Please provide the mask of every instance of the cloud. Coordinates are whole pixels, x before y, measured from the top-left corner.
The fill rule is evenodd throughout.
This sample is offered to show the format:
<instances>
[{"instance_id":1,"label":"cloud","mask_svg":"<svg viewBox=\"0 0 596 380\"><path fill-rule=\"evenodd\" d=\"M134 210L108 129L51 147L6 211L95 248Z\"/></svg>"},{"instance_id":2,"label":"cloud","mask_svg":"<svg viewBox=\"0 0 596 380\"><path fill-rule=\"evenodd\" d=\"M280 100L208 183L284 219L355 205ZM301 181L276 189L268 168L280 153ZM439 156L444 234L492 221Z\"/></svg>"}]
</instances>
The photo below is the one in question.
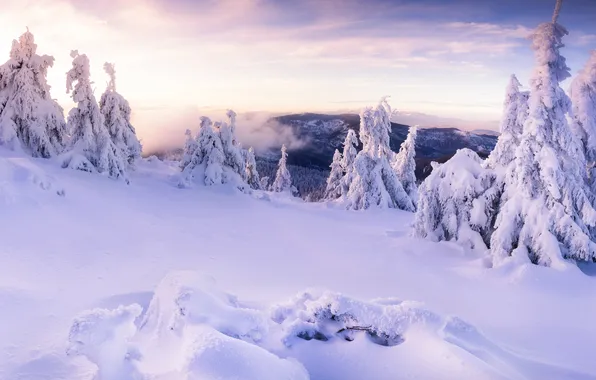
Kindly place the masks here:
<instances>
[{"instance_id":1,"label":"cloud","mask_svg":"<svg viewBox=\"0 0 596 380\"><path fill-rule=\"evenodd\" d=\"M240 114L257 109L291 113L303 111L326 112L343 102L363 106L370 103L354 99L375 99L381 94L392 94L399 104L414 110L443 115L469 117L473 113L492 119L499 111L504 87L510 73L524 71L532 56L526 36L529 31L522 18L508 19L489 17L488 0L449 2L434 0L372 0L365 5L357 0L139 0L4 0L0 20L3 28L0 40L0 53L8 54L11 41L29 26L36 37L40 53L54 55L57 63L48 73L53 94L67 110L73 105L64 90L64 74L71 66L70 50L77 49L89 56L97 95L104 90L107 79L101 67L107 61L116 63L119 90L131 103L137 129L147 144L164 139L182 139L187 125L197 125L199 104L235 108ZM587 46L593 40L588 30L576 34L578 43ZM439 104L442 97L453 101L449 104ZM492 108L482 106L489 103L496 105ZM164 130L159 139L152 137Z\"/></svg>"},{"instance_id":2,"label":"cloud","mask_svg":"<svg viewBox=\"0 0 596 380\"><path fill-rule=\"evenodd\" d=\"M162 112L152 113L145 113L142 118L136 118L132 121L147 126L142 141L145 154L179 148L184 145L186 129L190 129L195 136L198 131L200 116L207 116L213 121L223 121L227 123L226 110L212 107L193 107L188 108L172 109L166 115ZM274 117L279 115L268 112L254 111L250 112L238 113L237 118L236 135L240 143L245 147L252 147L258 152L262 152L272 148L279 148L283 143L290 149L297 149L309 143L294 134L292 129L275 122ZM148 116L146 120L142 119Z\"/></svg>"}]
</instances>

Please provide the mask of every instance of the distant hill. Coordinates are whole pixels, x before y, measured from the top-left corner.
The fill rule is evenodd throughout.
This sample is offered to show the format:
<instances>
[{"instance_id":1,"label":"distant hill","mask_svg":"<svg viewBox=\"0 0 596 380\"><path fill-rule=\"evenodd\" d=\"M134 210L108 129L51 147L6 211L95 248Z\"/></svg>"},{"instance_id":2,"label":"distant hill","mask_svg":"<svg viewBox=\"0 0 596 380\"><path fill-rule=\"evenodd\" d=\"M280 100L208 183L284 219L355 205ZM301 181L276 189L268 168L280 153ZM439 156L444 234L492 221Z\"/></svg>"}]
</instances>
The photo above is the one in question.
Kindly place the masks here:
<instances>
[{"instance_id":1,"label":"distant hill","mask_svg":"<svg viewBox=\"0 0 596 380\"><path fill-rule=\"evenodd\" d=\"M308 113L282 116L271 119L280 125L290 127L294 135L305 143L301 146L290 150L288 160L290 164L321 169L328 169L335 149L341 150L344 139L349 128L359 132L360 117L355 114L331 115ZM475 133L463 131L455 128L420 128L416 143L416 156L418 160L425 161L452 156L458 149L465 148L471 149L482 155L487 155L495 146L497 139L497 135L486 133ZM409 126L401 124L393 123L390 138L391 149L397 152L407 135ZM279 157L279 147L271 147L268 151L259 153L264 158L275 159Z\"/></svg>"}]
</instances>

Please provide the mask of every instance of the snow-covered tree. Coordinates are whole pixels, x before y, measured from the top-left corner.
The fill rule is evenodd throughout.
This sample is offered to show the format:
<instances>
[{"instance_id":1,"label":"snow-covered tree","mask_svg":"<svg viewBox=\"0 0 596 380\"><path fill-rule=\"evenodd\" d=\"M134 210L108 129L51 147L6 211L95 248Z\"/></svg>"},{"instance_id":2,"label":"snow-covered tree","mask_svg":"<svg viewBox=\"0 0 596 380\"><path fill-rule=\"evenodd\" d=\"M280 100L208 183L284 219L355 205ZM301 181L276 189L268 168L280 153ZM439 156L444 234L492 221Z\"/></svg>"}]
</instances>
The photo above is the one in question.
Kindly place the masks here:
<instances>
[{"instance_id":1,"label":"snow-covered tree","mask_svg":"<svg viewBox=\"0 0 596 380\"><path fill-rule=\"evenodd\" d=\"M415 126L410 128L407 138L401 145L399 153L395 155L394 161L392 162L392 166L405 191L410 197L414 206L416 206L418 197L415 171L416 167L415 157L416 153L415 149L415 145L417 133L417 126Z\"/></svg>"},{"instance_id":2,"label":"snow-covered tree","mask_svg":"<svg viewBox=\"0 0 596 380\"><path fill-rule=\"evenodd\" d=\"M266 177L261 177L260 182L260 188L264 190L269 189L269 181L270 177L268 176L264 176Z\"/></svg>"},{"instance_id":3,"label":"snow-covered tree","mask_svg":"<svg viewBox=\"0 0 596 380\"><path fill-rule=\"evenodd\" d=\"M384 97L375 109L367 108L361 112L360 139L364 147L357 155L347 174L349 181L347 196L347 208L352 209L366 209L373 206L396 208L414 212L414 205L399 180L389 161L392 153L389 146L389 134L391 127L390 118L393 112Z\"/></svg>"},{"instance_id":4,"label":"snow-covered tree","mask_svg":"<svg viewBox=\"0 0 596 380\"><path fill-rule=\"evenodd\" d=\"M596 194L596 51L592 51L590 58L585 66L573 80L569 91L572 103L572 109L571 113L573 130L580 139L583 150L587 161L589 178L592 190Z\"/></svg>"},{"instance_id":5,"label":"snow-covered tree","mask_svg":"<svg viewBox=\"0 0 596 380\"><path fill-rule=\"evenodd\" d=\"M53 66L54 58L47 55L38 56L33 34L27 30L18 40L13 40L9 60L0 67L0 144L4 145L11 149L22 149L35 157L49 158L62 152L67 136L63 110L50 95L50 87L47 83L47 69Z\"/></svg>"},{"instance_id":6,"label":"snow-covered tree","mask_svg":"<svg viewBox=\"0 0 596 380\"><path fill-rule=\"evenodd\" d=\"M495 264L512 255L545 266L559 266L564 258L579 260L596 260L596 244L591 240L588 228L596 225L596 213L591 204L585 178L586 161L578 140L567 123L566 114L570 107L570 101L558 84L570 76L565 58L561 56L562 38L569 32L556 22L560 5L559 1L552 22L540 24L531 37L536 61L536 66L531 80L528 119L525 123L519 146L516 151L515 164L511 166L512 173L504 195L505 202L502 206L496 220L496 229L491 238L491 251Z\"/></svg>"},{"instance_id":7,"label":"snow-covered tree","mask_svg":"<svg viewBox=\"0 0 596 380\"><path fill-rule=\"evenodd\" d=\"M351 129L349 129L344 142L344 146L342 154L342 165L344 168L348 168L352 166L357 155L358 138L355 131Z\"/></svg>"},{"instance_id":8,"label":"snow-covered tree","mask_svg":"<svg viewBox=\"0 0 596 380\"><path fill-rule=\"evenodd\" d=\"M342 156L342 161L341 165L344 171L344 177L343 175L341 186L342 195L346 195L349 189L349 186L352 180L351 175L355 172L352 169L355 159L357 155L358 140L355 130L349 129L344 142L344 146Z\"/></svg>"},{"instance_id":9,"label":"snow-covered tree","mask_svg":"<svg viewBox=\"0 0 596 380\"><path fill-rule=\"evenodd\" d=\"M278 164L278 168L275 179L271 187L271 191L278 192L292 191L292 183L291 176L287 168L287 150L285 144L281 147L281 157Z\"/></svg>"},{"instance_id":10,"label":"snow-covered tree","mask_svg":"<svg viewBox=\"0 0 596 380\"><path fill-rule=\"evenodd\" d=\"M529 92L520 92L521 85L515 75L512 75L506 91L506 95L502 117L500 124L500 134L496 145L494 149L487 160L488 167L494 168L498 167L505 168L514 161L517 147L519 146L524 124L528 116L528 102Z\"/></svg>"},{"instance_id":11,"label":"snow-covered tree","mask_svg":"<svg viewBox=\"0 0 596 380\"><path fill-rule=\"evenodd\" d=\"M63 166L79 170L90 171L96 170L101 173L106 173L113 178L126 178L126 157L122 156L120 149L114 144L104 123L104 119L91 87L89 60L85 54L80 54L76 51L72 51L71 56L73 60L71 69L67 74L67 91L72 93L72 98L78 105L69 112L67 127L71 136L70 151L64 155Z\"/></svg>"},{"instance_id":12,"label":"snow-covered tree","mask_svg":"<svg viewBox=\"0 0 596 380\"><path fill-rule=\"evenodd\" d=\"M414 230L415 236L429 239L433 241L455 241L468 248L485 250L490 241L491 232L499 196L498 188L494 186L496 178L494 171L483 167L482 161L475 152L468 149L460 149L450 160L440 165L433 162L433 170L420 186L417 212L415 217Z\"/></svg>"},{"instance_id":13,"label":"snow-covered tree","mask_svg":"<svg viewBox=\"0 0 596 380\"><path fill-rule=\"evenodd\" d=\"M231 168L245 180L245 173L246 164L240 144L236 140L235 134L236 122L236 113L229 109L226 114L229 120L229 124L223 123L218 124L219 129L219 133L221 140L225 157L224 163Z\"/></svg>"},{"instance_id":14,"label":"snow-covered tree","mask_svg":"<svg viewBox=\"0 0 596 380\"><path fill-rule=\"evenodd\" d=\"M257 190L261 189L261 180L258 173L257 168L254 150L251 146L246 153L246 159L245 176L246 180L250 187Z\"/></svg>"},{"instance_id":15,"label":"snow-covered tree","mask_svg":"<svg viewBox=\"0 0 596 380\"><path fill-rule=\"evenodd\" d=\"M181 169L184 169L190 162L198 146L197 140L192 134L191 130L187 129L185 133L186 137L186 140L180 164Z\"/></svg>"},{"instance_id":16,"label":"snow-covered tree","mask_svg":"<svg viewBox=\"0 0 596 380\"><path fill-rule=\"evenodd\" d=\"M327 180L327 184L325 192L325 199L332 200L341 197L342 193L342 180L344 176L344 169L342 164L343 158L341 153L336 149L333 158L333 160L330 166L331 171Z\"/></svg>"},{"instance_id":17,"label":"snow-covered tree","mask_svg":"<svg viewBox=\"0 0 596 380\"><path fill-rule=\"evenodd\" d=\"M204 184L208 186L224 184L224 165L225 157L219 133L214 129L212 121L207 117L201 117L201 123L197 140L198 145L188 165L183 168L183 181L180 186L185 186L191 183L193 179L198 175L203 177Z\"/></svg>"},{"instance_id":18,"label":"snow-covered tree","mask_svg":"<svg viewBox=\"0 0 596 380\"><path fill-rule=\"evenodd\" d=\"M115 68L113 64L109 63L105 63L104 68L110 79L106 90L100 99L100 109L105 121L106 127L114 144L121 152L121 156L125 158L129 165L134 165L134 162L141 157L142 147L135 130L130 121L131 115L131 109L127 100L120 94L116 91L115 74Z\"/></svg>"}]
</instances>

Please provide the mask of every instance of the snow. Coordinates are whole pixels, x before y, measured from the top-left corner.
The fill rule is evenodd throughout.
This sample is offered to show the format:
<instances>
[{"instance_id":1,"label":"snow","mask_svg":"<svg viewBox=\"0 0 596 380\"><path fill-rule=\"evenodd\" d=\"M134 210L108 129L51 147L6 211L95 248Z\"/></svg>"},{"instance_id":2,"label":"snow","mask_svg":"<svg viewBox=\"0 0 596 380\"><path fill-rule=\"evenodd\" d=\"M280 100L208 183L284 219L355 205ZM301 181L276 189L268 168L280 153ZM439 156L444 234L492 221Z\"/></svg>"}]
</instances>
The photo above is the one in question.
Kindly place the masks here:
<instances>
[{"instance_id":1,"label":"snow","mask_svg":"<svg viewBox=\"0 0 596 380\"><path fill-rule=\"evenodd\" d=\"M130 185L90 173L61 169L58 161L31 158L0 149L0 184L17 198L0 197L0 229L3 233L0 254L0 380L92 380L103 367L100 380L147 378L164 380L231 379L393 379L397 378L518 379L596 379L593 350L596 339L596 278L581 272L594 273L593 265L569 266L560 271L519 261L488 270L476 254L453 243L422 240L408 236L414 214L394 209L347 211L332 203L306 203L287 194L256 191L248 196L229 184L178 189L179 162L142 159L130 174ZM358 323L401 336L386 347L365 331L352 331L349 342L328 319L315 320L316 309L353 316ZM327 341L298 339L294 325L318 325L329 336Z\"/></svg>"}]
</instances>

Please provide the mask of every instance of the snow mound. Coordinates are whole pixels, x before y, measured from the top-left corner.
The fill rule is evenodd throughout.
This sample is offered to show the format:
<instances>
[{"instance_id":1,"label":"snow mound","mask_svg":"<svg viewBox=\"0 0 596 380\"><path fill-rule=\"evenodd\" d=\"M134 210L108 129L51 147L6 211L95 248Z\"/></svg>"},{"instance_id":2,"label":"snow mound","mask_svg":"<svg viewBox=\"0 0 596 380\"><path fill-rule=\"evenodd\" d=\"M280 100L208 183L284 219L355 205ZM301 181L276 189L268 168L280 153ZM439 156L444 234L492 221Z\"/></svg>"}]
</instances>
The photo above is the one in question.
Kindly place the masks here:
<instances>
[{"instance_id":1,"label":"snow mound","mask_svg":"<svg viewBox=\"0 0 596 380\"><path fill-rule=\"evenodd\" d=\"M444 378L445 373L454 378L471 379L526 379L540 373L542 379L553 373L558 378L588 378L581 374L523 358L498 346L473 326L456 317L442 316L425 308L420 303L389 298L365 302L330 291L311 291L300 293L289 301L273 306L269 311L246 308L233 296L218 290L213 279L190 271L177 271L167 275L159 284L145 314L137 304L112 310L98 309L85 312L75 319L70 332L68 355L83 356L98 367L96 380L201 380L210 379L280 380L368 378L383 379L406 378Z\"/></svg>"},{"instance_id":2,"label":"snow mound","mask_svg":"<svg viewBox=\"0 0 596 380\"><path fill-rule=\"evenodd\" d=\"M348 341L353 341L357 332L365 332L372 342L385 346L393 346L403 343L405 334L413 325L421 325L434 326L435 330L443 323L443 319L438 315L420 307L419 303L410 301L398 302L388 305L362 302L333 292L323 292L319 294L305 292L297 296L289 302L272 308L272 319L281 325L285 333L283 338L286 345L292 345L297 339L329 341L338 338Z\"/></svg>"},{"instance_id":3,"label":"snow mound","mask_svg":"<svg viewBox=\"0 0 596 380\"><path fill-rule=\"evenodd\" d=\"M255 342L260 340L267 331L267 321L260 311L240 307L236 298L217 289L214 280L191 271L179 271L168 274L159 284L145 316L141 323L141 331L159 335L175 333L181 333L187 325L206 324L226 335L236 338Z\"/></svg>"},{"instance_id":4,"label":"snow mound","mask_svg":"<svg viewBox=\"0 0 596 380\"><path fill-rule=\"evenodd\" d=\"M137 327L134 322L141 314L141 307L135 304L113 310L97 309L86 312L76 318L71 329L69 354L85 356L98 367L96 380L166 379L171 380L239 379L250 380L308 380L308 374L302 365L291 359L282 359L256 344L267 332L268 321L264 313L239 306L235 297L217 290L212 279L192 272L181 271L169 273L158 286L147 310Z\"/></svg>"},{"instance_id":5,"label":"snow mound","mask_svg":"<svg viewBox=\"0 0 596 380\"><path fill-rule=\"evenodd\" d=\"M188 380L222 379L265 380L308 380L309 376L304 367L295 360L287 359L282 359L260 347L225 335L203 324L194 330L194 338L186 349L187 355L185 359L184 372L188 372Z\"/></svg>"},{"instance_id":6,"label":"snow mound","mask_svg":"<svg viewBox=\"0 0 596 380\"><path fill-rule=\"evenodd\" d=\"M131 380L143 378L134 365L132 360L138 358L138 350L129 342L137 330L134 321L140 314L142 310L139 305L134 304L127 307L120 307L114 310L96 309L85 312L76 318L71 328L69 336L69 347L66 353L73 356L84 356L98 367L97 380Z\"/></svg>"},{"instance_id":7,"label":"snow mound","mask_svg":"<svg viewBox=\"0 0 596 380\"><path fill-rule=\"evenodd\" d=\"M39 190L48 191L60 196L65 196L65 190L55 178L47 173L40 167L36 165L35 160L27 157L20 157L0 155L0 198L7 204L15 203L20 200L27 199L37 199L39 196Z\"/></svg>"}]
</instances>

